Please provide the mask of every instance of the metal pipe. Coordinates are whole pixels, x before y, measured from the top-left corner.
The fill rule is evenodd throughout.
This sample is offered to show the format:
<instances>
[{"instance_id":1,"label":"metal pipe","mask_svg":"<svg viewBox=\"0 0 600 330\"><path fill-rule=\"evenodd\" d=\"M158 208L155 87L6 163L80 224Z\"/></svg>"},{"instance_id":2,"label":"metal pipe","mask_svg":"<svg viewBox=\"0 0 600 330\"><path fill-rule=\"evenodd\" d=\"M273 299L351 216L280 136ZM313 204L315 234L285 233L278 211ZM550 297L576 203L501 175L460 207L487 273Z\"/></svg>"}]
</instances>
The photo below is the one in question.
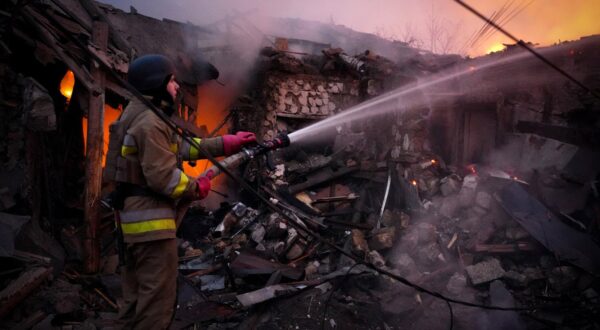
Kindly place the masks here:
<instances>
[{"instance_id":1,"label":"metal pipe","mask_svg":"<svg viewBox=\"0 0 600 330\"><path fill-rule=\"evenodd\" d=\"M387 203L389 195L391 184L392 172L392 168L388 166L388 175L384 197L382 203L378 220L376 224L376 228L378 229L381 227L381 223L383 216Z\"/></svg>"}]
</instances>

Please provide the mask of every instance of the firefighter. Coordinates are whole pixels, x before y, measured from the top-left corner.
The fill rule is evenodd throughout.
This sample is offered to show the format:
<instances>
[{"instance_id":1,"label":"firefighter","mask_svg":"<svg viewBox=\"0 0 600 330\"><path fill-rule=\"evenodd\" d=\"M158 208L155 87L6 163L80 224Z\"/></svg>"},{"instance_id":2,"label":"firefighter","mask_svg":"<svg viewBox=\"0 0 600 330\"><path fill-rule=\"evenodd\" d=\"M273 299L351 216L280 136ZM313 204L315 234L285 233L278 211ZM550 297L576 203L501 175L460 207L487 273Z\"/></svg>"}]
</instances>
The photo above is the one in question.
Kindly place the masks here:
<instances>
[{"instance_id":1,"label":"firefighter","mask_svg":"<svg viewBox=\"0 0 600 330\"><path fill-rule=\"evenodd\" d=\"M178 158L184 160L195 160L201 157L199 150L184 141L141 101L133 99L110 129L109 148L105 170L105 178L116 183L116 202L125 249L126 264L121 268L124 302L119 314L126 329L167 329L171 321L175 308L178 255L177 251L176 232L178 224L176 208L179 200L186 199L201 199L206 197L210 190L210 175L196 178L189 177L178 166ZM128 81L149 100L170 117L174 112L179 86L176 81L174 65L163 55L145 55L131 62L128 74ZM255 134L248 132L238 132L237 134L205 139L194 138L213 156L230 155L239 151L244 145L256 142Z\"/></svg>"}]
</instances>

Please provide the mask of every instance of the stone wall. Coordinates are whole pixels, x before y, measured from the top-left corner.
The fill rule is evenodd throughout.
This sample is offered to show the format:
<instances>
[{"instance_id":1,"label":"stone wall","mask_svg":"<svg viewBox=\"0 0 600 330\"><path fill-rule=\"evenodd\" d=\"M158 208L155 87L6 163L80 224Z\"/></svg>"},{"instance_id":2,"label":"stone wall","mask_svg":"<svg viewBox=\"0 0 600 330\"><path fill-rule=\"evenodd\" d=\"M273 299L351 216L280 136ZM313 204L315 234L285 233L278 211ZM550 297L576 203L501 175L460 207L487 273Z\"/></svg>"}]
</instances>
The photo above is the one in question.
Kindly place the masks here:
<instances>
[{"instance_id":1,"label":"stone wall","mask_svg":"<svg viewBox=\"0 0 600 330\"><path fill-rule=\"evenodd\" d=\"M266 115L261 133L265 139L271 139L277 131L288 130L288 125L294 126L296 121L317 120L322 119L335 114L359 102L359 80L345 80L334 77L289 74L285 75L275 74L268 77L263 93L266 106Z\"/></svg>"}]
</instances>

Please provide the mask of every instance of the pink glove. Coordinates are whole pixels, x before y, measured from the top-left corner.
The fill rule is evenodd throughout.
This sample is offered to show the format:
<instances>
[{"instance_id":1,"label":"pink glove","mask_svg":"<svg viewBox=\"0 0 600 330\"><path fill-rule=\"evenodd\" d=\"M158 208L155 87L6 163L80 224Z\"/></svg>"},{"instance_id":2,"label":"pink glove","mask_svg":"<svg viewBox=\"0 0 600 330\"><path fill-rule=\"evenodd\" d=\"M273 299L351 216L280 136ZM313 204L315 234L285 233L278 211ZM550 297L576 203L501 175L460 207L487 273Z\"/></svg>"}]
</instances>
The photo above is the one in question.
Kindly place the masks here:
<instances>
[{"instance_id":1,"label":"pink glove","mask_svg":"<svg viewBox=\"0 0 600 330\"><path fill-rule=\"evenodd\" d=\"M245 145L256 142L256 137L254 133L241 131L233 135L222 135L223 143L223 148L225 156L228 156L238 152Z\"/></svg>"},{"instance_id":2,"label":"pink glove","mask_svg":"<svg viewBox=\"0 0 600 330\"><path fill-rule=\"evenodd\" d=\"M205 199L210 191L211 187L210 179L211 180L213 176L213 172L209 171L206 175L196 178L197 188L197 195L198 199Z\"/></svg>"}]
</instances>

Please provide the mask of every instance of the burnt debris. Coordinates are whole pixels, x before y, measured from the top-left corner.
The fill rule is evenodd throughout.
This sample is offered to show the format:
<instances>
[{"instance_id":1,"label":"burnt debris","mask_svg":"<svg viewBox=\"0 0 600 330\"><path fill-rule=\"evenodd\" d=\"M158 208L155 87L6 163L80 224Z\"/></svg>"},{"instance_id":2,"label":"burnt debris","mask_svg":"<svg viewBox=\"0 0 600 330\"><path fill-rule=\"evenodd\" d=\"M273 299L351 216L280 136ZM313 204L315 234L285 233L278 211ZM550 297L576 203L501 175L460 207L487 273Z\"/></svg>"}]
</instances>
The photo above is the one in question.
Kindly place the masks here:
<instances>
[{"instance_id":1,"label":"burnt debris","mask_svg":"<svg viewBox=\"0 0 600 330\"><path fill-rule=\"evenodd\" d=\"M179 228L178 305L172 328L248 329L295 328L434 329L459 328L598 328L600 255L600 153L597 147L599 101L546 72L514 48L475 59L436 55L401 45L397 58L379 55L376 48L354 54L334 44L263 35L250 76L221 117L210 127L198 127L196 118L203 116L197 83L220 76L211 59L241 60L234 47L242 38L226 39L230 44L207 46L222 33L217 27L201 27L124 12L93 1L50 0L17 5L12 0L0 5L0 73L0 130L4 137L0 142L0 259L0 328L110 328L119 326L116 316L122 301L112 210L87 206L110 187L92 183L84 168L102 169L102 157L90 161L83 148L93 148L101 156L103 128L133 96L112 74L125 75L129 61L138 54L157 51L177 60L185 87L178 123L202 138L223 129L254 131L262 142L275 139L280 132L292 133L374 99L379 100L401 89L414 90L409 96L387 99L373 115L336 123L317 133L318 137L258 156L232 170L277 207L277 213L248 191L224 179L214 186L219 199L191 203ZM600 87L599 36L591 36L540 50L597 92ZM468 73L428 89L422 85L446 71ZM89 114L97 103L105 112L104 122ZM68 69L74 74L75 86L62 84ZM250 24L240 14L230 18L237 26ZM100 22L105 35L94 35Z\"/></svg>"}]
</instances>

